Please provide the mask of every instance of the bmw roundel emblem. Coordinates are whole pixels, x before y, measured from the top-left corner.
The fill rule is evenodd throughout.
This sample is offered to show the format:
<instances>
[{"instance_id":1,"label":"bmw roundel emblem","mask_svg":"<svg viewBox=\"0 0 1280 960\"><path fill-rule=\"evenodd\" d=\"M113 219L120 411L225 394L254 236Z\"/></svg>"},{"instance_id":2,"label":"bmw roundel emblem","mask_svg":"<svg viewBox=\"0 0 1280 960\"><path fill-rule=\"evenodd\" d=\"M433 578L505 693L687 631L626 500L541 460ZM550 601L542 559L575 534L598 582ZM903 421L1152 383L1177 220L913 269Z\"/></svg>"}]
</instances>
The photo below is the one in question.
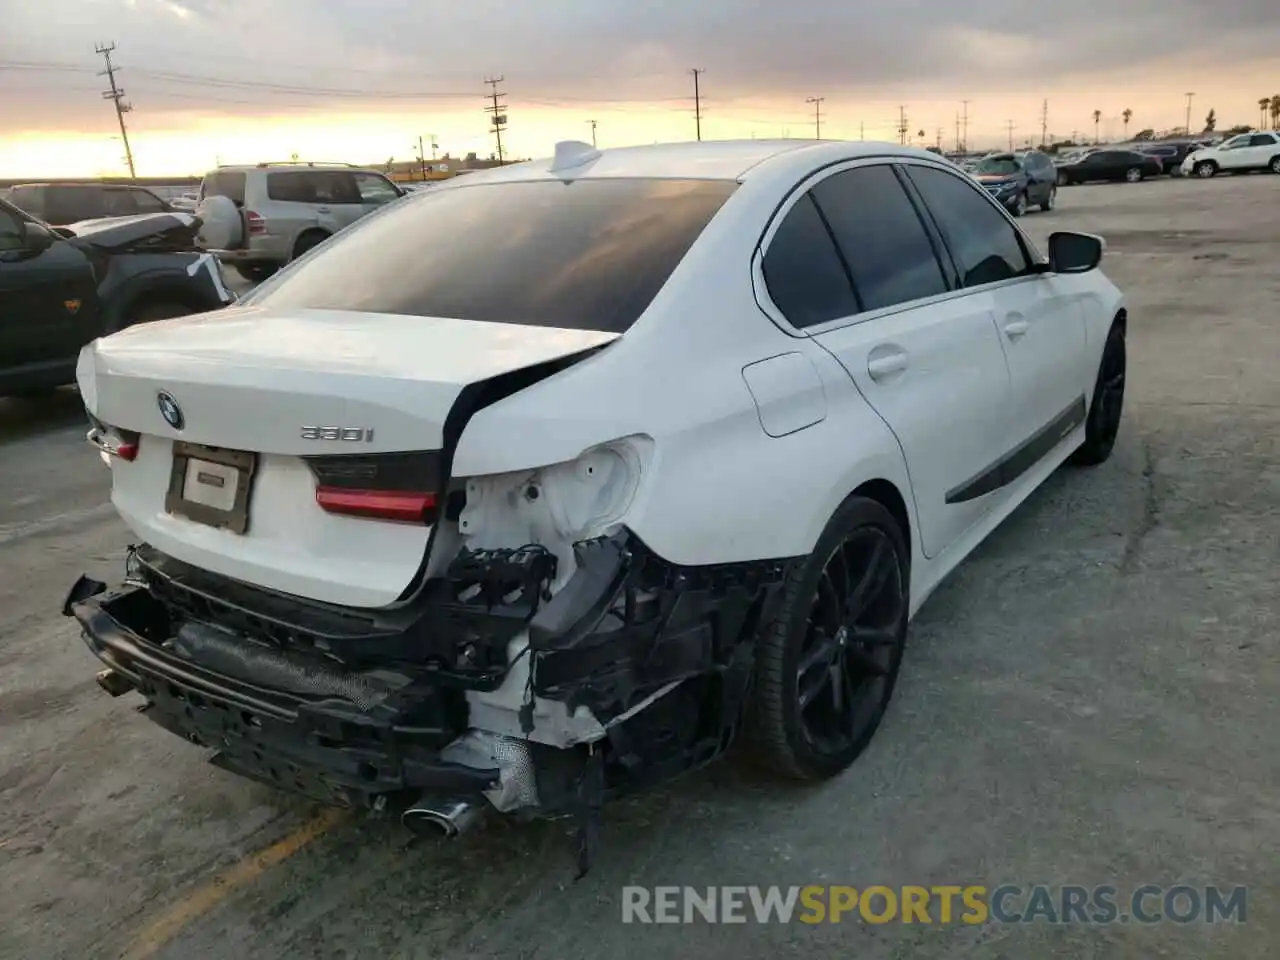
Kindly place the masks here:
<instances>
[{"instance_id":1,"label":"bmw roundel emblem","mask_svg":"<svg viewBox=\"0 0 1280 960\"><path fill-rule=\"evenodd\" d=\"M157 395L157 405L165 421L176 430L182 430L185 422L183 413L175 398L166 391L160 390Z\"/></svg>"}]
</instances>

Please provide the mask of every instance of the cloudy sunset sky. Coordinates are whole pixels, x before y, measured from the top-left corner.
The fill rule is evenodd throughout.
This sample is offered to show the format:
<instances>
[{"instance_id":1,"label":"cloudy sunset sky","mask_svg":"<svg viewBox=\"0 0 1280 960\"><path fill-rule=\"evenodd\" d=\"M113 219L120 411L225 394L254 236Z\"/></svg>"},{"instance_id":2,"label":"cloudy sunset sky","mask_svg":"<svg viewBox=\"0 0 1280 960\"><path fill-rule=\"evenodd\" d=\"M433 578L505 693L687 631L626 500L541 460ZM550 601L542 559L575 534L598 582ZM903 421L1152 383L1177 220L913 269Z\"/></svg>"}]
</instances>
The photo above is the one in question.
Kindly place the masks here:
<instances>
[{"instance_id":1,"label":"cloudy sunset sky","mask_svg":"<svg viewBox=\"0 0 1280 960\"><path fill-rule=\"evenodd\" d=\"M490 154L484 78L502 76L509 118L508 154L547 155L556 139L590 139L593 118L601 146L689 139L694 136L692 67L703 68L704 138L814 136L812 97L823 97L823 137L895 139L899 104L905 106L909 127L951 146L961 100L969 100L969 140L974 146L1004 146L1012 120L1015 143L1040 135L1041 104L1048 99L1051 136L1093 135L1093 110L1103 111L1102 137L1122 135L1121 111L1133 110L1132 130L1183 125L1188 91L1193 91L1192 124L1197 130L1212 107L1221 127L1258 122L1258 98L1280 94L1280 4L1273 0L1227 0L1211 5L1187 0L1082 0L1058 6L1014 0L865 0L853 4L814 0L709 0L689 6L645 0L550 0L521 4L491 0L0 0L0 177L120 174L124 156L94 43L114 40L121 84L135 108L127 119L139 175L199 174L215 164L289 158L374 162L412 159L418 135L435 135L441 152Z\"/></svg>"}]
</instances>

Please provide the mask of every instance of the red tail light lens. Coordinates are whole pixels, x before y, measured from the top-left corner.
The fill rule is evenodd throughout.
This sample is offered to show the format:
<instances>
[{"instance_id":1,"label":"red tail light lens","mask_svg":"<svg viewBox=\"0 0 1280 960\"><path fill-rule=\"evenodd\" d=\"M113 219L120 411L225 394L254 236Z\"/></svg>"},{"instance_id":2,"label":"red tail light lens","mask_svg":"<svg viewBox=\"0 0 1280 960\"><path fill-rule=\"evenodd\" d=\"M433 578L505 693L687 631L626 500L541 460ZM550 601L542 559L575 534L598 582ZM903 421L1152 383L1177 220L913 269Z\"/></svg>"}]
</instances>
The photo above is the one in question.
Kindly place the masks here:
<instances>
[{"instance_id":1,"label":"red tail light lens","mask_svg":"<svg viewBox=\"0 0 1280 960\"><path fill-rule=\"evenodd\" d=\"M265 221L261 215L254 211L249 210L245 212L245 218L249 234L258 235L267 233Z\"/></svg>"},{"instance_id":2,"label":"red tail light lens","mask_svg":"<svg viewBox=\"0 0 1280 960\"><path fill-rule=\"evenodd\" d=\"M131 462L135 460L139 451L140 435L136 432L120 430L92 420L92 425L85 439L100 451L105 462L113 458Z\"/></svg>"},{"instance_id":3,"label":"red tail light lens","mask_svg":"<svg viewBox=\"0 0 1280 960\"><path fill-rule=\"evenodd\" d=\"M319 486L316 493L317 502L327 513L407 523L433 523L435 517L437 502L436 493L430 492L395 491L347 489L337 487Z\"/></svg>"}]
</instances>

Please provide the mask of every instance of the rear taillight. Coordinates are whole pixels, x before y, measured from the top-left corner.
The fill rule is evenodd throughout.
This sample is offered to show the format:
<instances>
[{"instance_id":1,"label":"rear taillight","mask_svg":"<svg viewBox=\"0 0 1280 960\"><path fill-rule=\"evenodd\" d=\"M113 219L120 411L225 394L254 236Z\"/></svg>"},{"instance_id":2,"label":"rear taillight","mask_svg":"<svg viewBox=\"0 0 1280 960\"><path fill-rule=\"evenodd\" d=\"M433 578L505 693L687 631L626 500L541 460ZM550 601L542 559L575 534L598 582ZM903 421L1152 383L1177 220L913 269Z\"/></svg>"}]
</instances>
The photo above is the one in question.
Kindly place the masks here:
<instances>
[{"instance_id":1,"label":"rear taillight","mask_svg":"<svg viewBox=\"0 0 1280 960\"><path fill-rule=\"evenodd\" d=\"M109 463L113 458L131 462L135 460L139 451L140 435L136 432L118 429L92 420L92 426L86 437L87 441L98 449L104 462Z\"/></svg>"},{"instance_id":2,"label":"rear taillight","mask_svg":"<svg viewBox=\"0 0 1280 960\"><path fill-rule=\"evenodd\" d=\"M307 457L306 461L317 481L316 503L330 514L405 523L434 524L438 516L442 475L440 451L423 452Z\"/></svg>"},{"instance_id":3,"label":"rear taillight","mask_svg":"<svg viewBox=\"0 0 1280 960\"><path fill-rule=\"evenodd\" d=\"M251 210L246 210L244 216L249 234L259 235L264 234L268 231L266 225L264 218L256 212Z\"/></svg>"}]
</instances>

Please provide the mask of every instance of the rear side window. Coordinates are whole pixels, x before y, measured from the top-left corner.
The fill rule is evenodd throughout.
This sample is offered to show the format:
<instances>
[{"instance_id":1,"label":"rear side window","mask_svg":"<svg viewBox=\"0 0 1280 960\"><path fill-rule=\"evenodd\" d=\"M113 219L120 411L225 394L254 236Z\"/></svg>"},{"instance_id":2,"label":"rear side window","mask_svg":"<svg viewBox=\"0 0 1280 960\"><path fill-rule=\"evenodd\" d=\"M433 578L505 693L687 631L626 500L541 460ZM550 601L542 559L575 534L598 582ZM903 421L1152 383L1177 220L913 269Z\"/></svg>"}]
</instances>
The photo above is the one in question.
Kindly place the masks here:
<instances>
[{"instance_id":1,"label":"rear side window","mask_svg":"<svg viewBox=\"0 0 1280 960\"><path fill-rule=\"evenodd\" d=\"M858 307L849 278L833 240L810 194L806 194L790 210L774 235L762 263L762 270L770 298L790 324L797 328L810 327L858 313Z\"/></svg>"},{"instance_id":2,"label":"rear side window","mask_svg":"<svg viewBox=\"0 0 1280 960\"><path fill-rule=\"evenodd\" d=\"M206 176L201 184L200 199L218 196L225 197L233 201L237 207L243 207L245 203L245 197L246 177L244 172L228 171L217 171Z\"/></svg>"},{"instance_id":3,"label":"rear side window","mask_svg":"<svg viewBox=\"0 0 1280 960\"><path fill-rule=\"evenodd\" d=\"M915 184L939 229L961 275L963 286L969 287L1016 278L1030 273L1031 261L1014 227L980 188L955 175L936 169L914 165L907 168L911 180Z\"/></svg>"},{"instance_id":4,"label":"rear side window","mask_svg":"<svg viewBox=\"0 0 1280 960\"><path fill-rule=\"evenodd\" d=\"M344 310L617 332L625 332L647 307L706 226L736 188L734 181L641 179L537 181L466 185L424 192L360 222L242 302L280 308Z\"/></svg>"},{"instance_id":5,"label":"rear side window","mask_svg":"<svg viewBox=\"0 0 1280 960\"><path fill-rule=\"evenodd\" d=\"M267 175L267 196L270 200L319 204L334 204L361 203L361 194L351 173L343 171L303 170L273 172Z\"/></svg>"},{"instance_id":6,"label":"rear side window","mask_svg":"<svg viewBox=\"0 0 1280 960\"><path fill-rule=\"evenodd\" d=\"M944 293L948 287L930 239L915 208L892 169L886 165L850 169L827 178L813 188L812 195L826 219L849 268L862 309L870 311Z\"/></svg>"},{"instance_id":7,"label":"rear side window","mask_svg":"<svg viewBox=\"0 0 1280 960\"><path fill-rule=\"evenodd\" d=\"M105 216L104 209L104 188L97 186L84 185L84 186L60 186L44 188L45 196L45 208L48 222L54 225L67 225L81 221Z\"/></svg>"},{"instance_id":8,"label":"rear side window","mask_svg":"<svg viewBox=\"0 0 1280 960\"><path fill-rule=\"evenodd\" d=\"M130 216L138 213L138 208L133 191L109 188L103 191L103 215L109 217Z\"/></svg>"},{"instance_id":9,"label":"rear side window","mask_svg":"<svg viewBox=\"0 0 1280 960\"><path fill-rule=\"evenodd\" d=\"M139 189L132 191L135 204L139 213L157 213L165 211L165 204L160 198L148 191Z\"/></svg>"}]
</instances>

